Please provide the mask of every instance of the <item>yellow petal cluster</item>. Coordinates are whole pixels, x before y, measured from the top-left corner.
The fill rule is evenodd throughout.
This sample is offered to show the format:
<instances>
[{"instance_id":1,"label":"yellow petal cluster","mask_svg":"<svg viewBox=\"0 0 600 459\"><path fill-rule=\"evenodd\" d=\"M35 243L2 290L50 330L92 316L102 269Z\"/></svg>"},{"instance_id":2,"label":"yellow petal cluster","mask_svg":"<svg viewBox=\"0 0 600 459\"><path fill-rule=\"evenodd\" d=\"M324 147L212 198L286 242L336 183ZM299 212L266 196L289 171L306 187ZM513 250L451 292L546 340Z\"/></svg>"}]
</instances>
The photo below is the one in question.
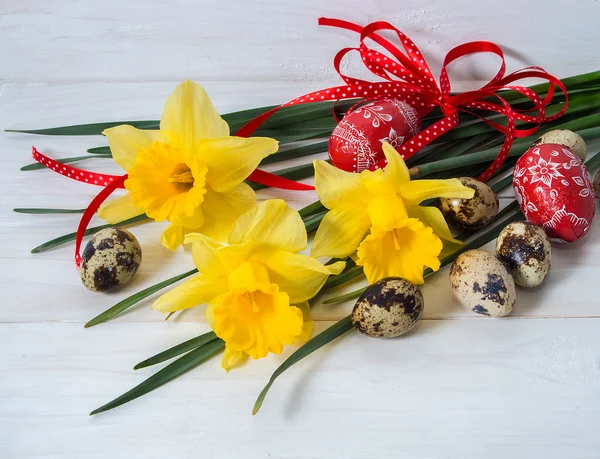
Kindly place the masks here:
<instances>
[{"instance_id":1,"label":"yellow petal cluster","mask_svg":"<svg viewBox=\"0 0 600 459\"><path fill-rule=\"evenodd\" d=\"M265 157L279 150L277 141L269 138L243 138L230 136L229 126L219 115L202 86L190 81L186 81L175 89L166 102L158 130L140 130L128 125L122 125L105 130L114 160L129 174L125 184L128 194L100 206L99 216L112 223L145 213L156 221L168 220L170 224L163 234L161 243L173 251L182 243L187 233L199 232L217 240L225 240L234 221L257 204L255 193L244 181Z\"/></svg>"},{"instance_id":2,"label":"yellow petal cluster","mask_svg":"<svg viewBox=\"0 0 600 459\"><path fill-rule=\"evenodd\" d=\"M283 200L275 199L263 202L240 217L231 228L227 245L200 233L187 234L185 241L192 244L192 255L199 274L176 287L157 299L153 305L154 309L166 313L207 304L206 317L215 333L226 342L226 349L221 366L227 370L241 364L250 356L255 359L265 357L269 352L279 354L285 346L297 340L306 340L312 332L312 323L307 301L317 293L331 274L339 274L345 265L344 261L325 266L312 257L297 253L307 248L307 237L305 227L298 212L288 207Z\"/></svg>"},{"instance_id":3,"label":"yellow petal cluster","mask_svg":"<svg viewBox=\"0 0 600 459\"><path fill-rule=\"evenodd\" d=\"M315 184L320 200L329 211L325 216L316 234L311 250L311 255L341 258L357 253L357 265L363 266L368 282L373 283L385 277L394 276L401 277L418 284L423 283L423 271L426 266L436 271L440 266L439 257L444 245L457 245L462 243L454 239L439 209L420 205L423 201L434 198L473 198L474 190L464 186L458 179L440 180L421 180L411 181L409 171L403 160L390 144L384 143L383 148L388 164L383 170L364 171L359 174L345 172L323 161L315 161Z\"/></svg>"}]
</instances>

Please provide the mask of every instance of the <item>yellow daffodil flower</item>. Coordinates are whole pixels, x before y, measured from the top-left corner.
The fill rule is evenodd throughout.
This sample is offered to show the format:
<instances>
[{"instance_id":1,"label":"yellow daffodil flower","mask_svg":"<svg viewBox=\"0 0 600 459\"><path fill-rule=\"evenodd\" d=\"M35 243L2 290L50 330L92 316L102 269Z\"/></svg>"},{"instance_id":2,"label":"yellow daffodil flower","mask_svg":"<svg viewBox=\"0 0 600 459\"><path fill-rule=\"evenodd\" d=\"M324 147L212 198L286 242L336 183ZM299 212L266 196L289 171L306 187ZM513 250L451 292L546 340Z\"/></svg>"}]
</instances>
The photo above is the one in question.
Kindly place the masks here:
<instances>
[{"instance_id":1,"label":"yellow daffodil flower","mask_svg":"<svg viewBox=\"0 0 600 459\"><path fill-rule=\"evenodd\" d=\"M444 243L457 245L461 243L453 238L440 210L434 207L419 206L423 201L433 198L472 198L475 191L462 185L458 179L440 180L410 180L409 170L403 160L391 145L384 143L383 148L388 164L384 170L364 171L358 174L343 171L323 161L315 161L315 185L320 199L324 206L330 210L325 216L316 234L310 253L315 257L323 256L341 258L357 253L357 265L363 266L368 282L373 283L387 276L398 276L418 284L423 283L423 270L426 265L436 271L440 266L439 258Z\"/></svg>"},{"instance_id":2,"label":"yellow daffodil flower","mask_svg":"<svg viewBox=\"0 0 600 459\"><path fill-rule=\"evenodd\" d=\"M217 240L225 240L235 220L256 205L255 193L244 181L258 165L262 159L278 150L278 141L268 138L243 138L230 136L229 126L219 115L202 86L189 80L179 85L167 100L160 123L160 130L140 130L128 125L122 125L105 130L114 160L129 174L124 186L130 193L105 204L99 210L99 216L111 223L145 213L156 221L168 220L171 224L162 235L162 244L174 251L182 242L186 233L199 232Z\"/></svg>"},{"instance_id":3,"label":"yellow daffodil flower","mask_svg":"<svg viewBox=\"0 0 600 459\"><path fill-rule=\"evenodd\" d=\"M250 356L255 359L265 357L269 352L280 354L284 346L298 340L306 340L312 331L312 323L306 302L317 293L331 274L338 274L345 266L344 261L325 266L310 256L297 254L307 247L307 234L301 217L282 200L275 199L264 202L243 215L236 221L228 237L229 245L225 245L200 233L186 235L185 242L192 244L192 255L199 274L171 290L157 299L153 305L154 309L167 313L208 303L206 317L213 330L227 344L221 367L227 370L244 362Z\"/></svg>"}]
</instances>

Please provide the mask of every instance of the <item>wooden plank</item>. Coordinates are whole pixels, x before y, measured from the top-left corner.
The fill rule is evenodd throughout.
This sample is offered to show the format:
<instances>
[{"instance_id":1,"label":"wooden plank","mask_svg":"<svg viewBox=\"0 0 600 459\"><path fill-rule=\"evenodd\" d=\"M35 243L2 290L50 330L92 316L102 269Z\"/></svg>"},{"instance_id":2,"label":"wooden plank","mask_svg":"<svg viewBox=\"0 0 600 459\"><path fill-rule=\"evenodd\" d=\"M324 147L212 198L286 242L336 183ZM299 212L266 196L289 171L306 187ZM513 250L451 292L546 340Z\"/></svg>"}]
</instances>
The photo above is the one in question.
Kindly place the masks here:
<instances>
[{"instance_id":1,"label":"wooden plank","mask_svg":"<svg viewBox=\"0 0 600 459\"><path fill-rule=\"evenodd\" d=\"M456 321L423 321L407 336L392 340L376 340L352 333L295 366L277 381L256 418L249 415L255 398L283 356L254 361L227 374L219 368L218 357L156 392L111 412L90 419L86 413L148 377L154 370L132 371L133 364L166 347L193 336L203 329L195 324L119 324L85 331L79 324L0 324L0 372L0 456L8 458L157 458L168 457L245 458L305 458L458 457L472 459L488 457L596 458L600 444L596 429L600 420L600 370L598 365L600 322L596 319L479 319Z\"/></svg>"},{"instance_id":2,"label":"wooden plank","mask_svg":"<svg viewBox=\"0 0 600 459\"><path fill-rule=\"evenodd\" d=\"M432 0L425 4L418 0L380 2L359 0L327 3L317 0L292 1L262 0L247 2L239 0L228 3L154 0L108 0L98 3L81 0L57 0L49 3L36 0L11 0L2 3L2 39L0 43L0 79L10 81L69 83L88 81L106 82L123 81L137 82L178 80L187 77L203 81L214 80L236 82L240 80L269 82L282 80L334 82L338 80L331 63L334 55L341 48L358 46L358 37L348 32L328 30L317 27L318 16L333 16L365 23L372 20L388 20L408 34L424 52L437 77L443 56L454 46L473 40L488 40L500 44L506 52L509 72L528 65L541 65L562 77L597 69L595 22L600 12L598 3L593 0L579 0L576 7L556 9L543 0L528 1L508 0L499 8L494 3L456 0ZM496 57L478 56L453 67L452 78L460 83L456 88L479 85L495 74L498 64ZM360 76L361 65L356 58L344 68Z\"/></svg>"}]
</instances>

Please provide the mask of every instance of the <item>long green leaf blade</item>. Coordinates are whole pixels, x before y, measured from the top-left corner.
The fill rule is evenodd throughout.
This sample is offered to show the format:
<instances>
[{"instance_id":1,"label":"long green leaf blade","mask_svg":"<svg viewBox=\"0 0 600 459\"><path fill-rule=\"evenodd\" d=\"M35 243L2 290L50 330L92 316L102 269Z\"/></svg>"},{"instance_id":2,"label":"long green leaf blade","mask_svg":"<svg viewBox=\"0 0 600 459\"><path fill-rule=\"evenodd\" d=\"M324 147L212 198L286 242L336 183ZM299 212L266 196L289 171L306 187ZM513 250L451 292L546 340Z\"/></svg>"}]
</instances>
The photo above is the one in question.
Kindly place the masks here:
<instances>
[{"instance_id":1,"label":"long green leaf blade","mask_svg":"<svg viewBox=\"0 0 600 459\"><path fill-rule=\"evenodd\" d=\"M103 146L99 147L95 147L88 149L87 148L87 152L91 154L108 155L112 156L112 153L109 146Z\"/></svg>"},{"instance_id":2,"label":"long green leaf blade","mask_svg":"<svg viewBox=\"0 0 600 459\"><path fill-rule=\"evenodd\" d=\"M54 248L75 240L76 236L76 231L56 238L46 242L38 246L31 250L31 253L40 253ZM150 219L144 214L113 224L107 224L89 228L85 231L84 235L87 236L95 233L103 229L112 228L130 225L140 222L145 221Z\"/></svg>"},{"instance_id":3,"label":"long green leaf blade","mask_svg":"<svg viewBox=\"0 0 600 459\"><path fill-rule=\"evenodd\" d=\"M83 209L72 209L50 208L14 208L13 211L17 213L28 214L39 214L37 215L46 214L80 214L86 211Z\"/></svg>"},{"instance_id":4,"label":"long green leaf blade","mask_svg":"<svg viewBox=\"0 0 600 459\"><path fill-rule=\"evenodd\" d=\"M153 356L135 365L133 370L136 370L158 364L197 348L198 348L218 338L213 331L211 331L181 343Z\"/></svg>"},{"instance_id":5,"label":"long green leaf blade","mask_svg":"<svg viewBox=\"0 0 600 459\"><path fill-rule=\"evenodd\" d=\"M346 333L353 328L350 316L347 316L336 323L321 333L311 339L295 352L278 367L271 377L268 383L258 397L254 406L253 415L257 413L261 407L268 392L274 382L282 373L295 364L318 349Z\"/></svg>"},{"instance_id":6,"label":"long green leaf blade","mask_svg":"<svg viewBox=\"0 0 600 459\"><path fill-rule=\"evenodd\" d=\"M85 324L84 327L88 328L110 320L144 299L160 290L198 272L197 268L173 277L149 287L126 298L107 310L92 319Z\"/></svg>"},{"instance_id":7,"label":"long green leaf blade","mask_svg":"<svg viewBox=\"0 0 600 459\"><path fill-rule=\"evenodd\" d=\"M187 354L168 365L129 391L97 409L91 412L90 415L95 415L115 408L142 396L160 387L170 381L178 377L199 365L218 352L224 349L225 344L222 340L218 339L208 343L203 346L193 350Z\"/></svg>"},{"instance_id":8,"label":"long green leaf blade","mask_svg":"<svg viewBox=\"0 0 600 459\"><path fill-rule=\"evenodd\" d=\"M125 124L133 126L139 129L159 129L159 121L143 120L145 121L121 121L94 123L76 125L72 125L52 128L29 130L13 130L15 129L6 130L6 132L14 132L41 135L66 136L75 136L100 135L106 129Z\"/></svg>"}]
</instances>

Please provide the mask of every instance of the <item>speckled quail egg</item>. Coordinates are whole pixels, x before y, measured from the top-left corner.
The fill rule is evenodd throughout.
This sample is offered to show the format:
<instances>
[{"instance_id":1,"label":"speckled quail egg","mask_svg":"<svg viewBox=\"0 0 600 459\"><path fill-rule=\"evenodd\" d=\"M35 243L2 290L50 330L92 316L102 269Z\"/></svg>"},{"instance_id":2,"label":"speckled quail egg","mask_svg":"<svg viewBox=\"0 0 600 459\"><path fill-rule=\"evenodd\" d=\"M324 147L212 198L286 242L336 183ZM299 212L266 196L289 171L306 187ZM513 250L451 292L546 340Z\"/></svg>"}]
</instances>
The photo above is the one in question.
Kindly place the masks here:
<instances>
[{"instance_id":1,"label":"speckled quail egg","mask_svg":"<svg viewBox=\"0 0 600 459\"><path fill-rule=\"evenodd\" d=\"M463 306L479 314L496 317L507 316L513 309L516 294L514 281L506 266L492 253L482 250L470 250L461 254L455 261L450 270L450 281L453 293Z\"/></svg>"},{"instance_id":2,"label":"speckled quail egg","mask_svg":"<svg viewBox=\"0 0 600 459\"><path fill-rule=\"evenodd\" d=\"M355 305L352 312L352 323L358 331L370 337L393 338L404 334L414 327L420 318L424 305L422 293L416 285L404 279L396 277L389 277L380 280L367 288Z\"/></svg>"},{"instance_id":3,"label":"speckled quail egg","mask_svg":"<svg viewBox=\"0 0 600 459\"><path fill-rule=\"evenodd\" d=\"M541 284L548 273L551 265L551 245L548 237L543 229L529 222L513 222L506 226L497 238L496 247L496 253L498 258L507 265L516 284L525 287L535 287Z\"/></svg>"},{"instance_id":4,"label":"speckled quail egg","mask_svg":"<svg viewBox=\"0 0 600 459\"><path fill-rule=\"evenodd\" d=\"M499 206L497 197L493 190L486 184L469 177L462 177L458 179L464 185L475 190L474 197L470 199L450 198L444 198L440 199L440 208L446 220L458 227L469 230L475 230L483 227L493 220L497 214Z\"/></svg>"},{"instance_id":5,"label":"speckled quail egg","mask_svg":"<svg viewBox=\"0 0 600 459\"><path fill-rule=\"evenodd\" d=\"M596 173L593 184L594 186L595 196L598 198L600 198L600 170Z\"/></svg>"},{"instance_id":6,"label":"speckled quail egg","mask_svg":"<svg viewBox=\"0 0 600 459\"><path fill-rule=\"evenodd\" d=\"M578 134L569 130L561 129L559 130L553 130L544 134L533 143L534 146L544 144L556 144L565 146L573 152L579 158L583 161L587 158L587 148L584 139Z\"/></svg>"},{"instance_id":7,"label":"speckled quail egg","mask_svg":"<svg viewBox=\"0 0 600 459\"><path fill-rule=\"evenodd\" d=\"M131 280L140 265L142 253L140 245L136 238L128 231L118 228L108 228L97 232L84 248L81 265L81 278L85 287L94 292L105 292L123 286Z\"/></svg>"}]
</instances>

